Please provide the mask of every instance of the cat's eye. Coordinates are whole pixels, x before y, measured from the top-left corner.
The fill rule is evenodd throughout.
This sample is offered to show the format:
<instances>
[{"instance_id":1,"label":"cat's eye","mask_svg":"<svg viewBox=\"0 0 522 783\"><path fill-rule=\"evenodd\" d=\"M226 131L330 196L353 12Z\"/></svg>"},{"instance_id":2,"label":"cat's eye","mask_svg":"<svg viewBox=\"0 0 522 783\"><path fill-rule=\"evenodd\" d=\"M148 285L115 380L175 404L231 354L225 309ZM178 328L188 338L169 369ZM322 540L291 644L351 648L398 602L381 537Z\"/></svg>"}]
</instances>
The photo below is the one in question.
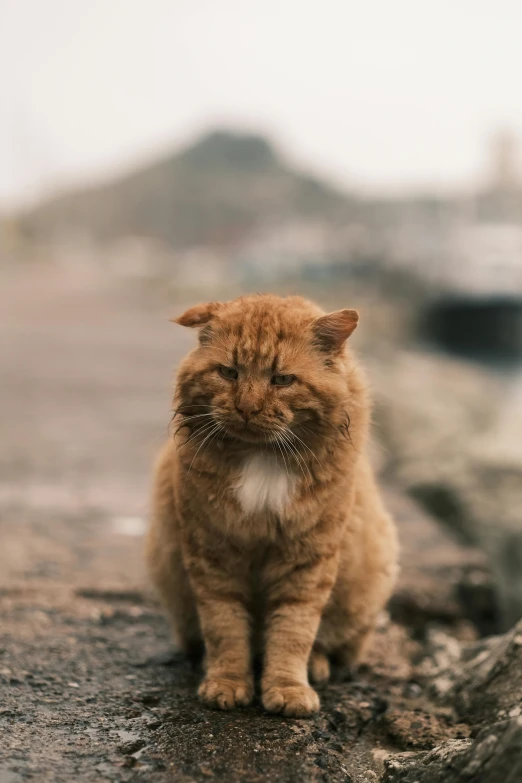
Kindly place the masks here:
<instances>
[{"instance_id":1,"label":"cat's eye","mask_svg":"<svg viewBox=\"0 0 522 783\"><path fill-rule=\"evenodd\" d=\"M237 370L231 367L228 367L221 365L217 368L222 377L228 380L234 380L238 378L238 374Z\"/></svg>"},{"instance_id":2,"label":"cat's eye","mask_svg":"<svg viewBox=\"0 0 522 783\"><path fill-rule=\"evenodd\" d=\"M271 381L272 385L281 386L288 386L294 382L296 376L289 374L276 374L278 375L273 375Z\"/></svg>"}]
</instances>

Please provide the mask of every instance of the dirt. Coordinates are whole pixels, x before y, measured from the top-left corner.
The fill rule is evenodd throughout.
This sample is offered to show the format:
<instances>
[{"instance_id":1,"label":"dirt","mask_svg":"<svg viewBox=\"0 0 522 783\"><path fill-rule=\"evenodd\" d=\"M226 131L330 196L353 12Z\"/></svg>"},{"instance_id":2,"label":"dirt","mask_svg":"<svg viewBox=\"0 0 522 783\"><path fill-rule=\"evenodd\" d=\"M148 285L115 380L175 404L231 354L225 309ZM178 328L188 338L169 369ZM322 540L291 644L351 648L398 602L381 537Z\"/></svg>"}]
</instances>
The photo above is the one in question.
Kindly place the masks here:
<instances>
[{"instance_id":1,"label":"dirt","mask_svg":"<svg viewBox=\"0 0 522 783\"><path fill-rule=\"evenodd\" d=\"M164 435L169 420L171 371L193 338L168 324L167 318L182 307L162 295L142 289L70 285L60 274L36 269L15 280L2 279L0 310L1 421L0 458L0 661L1 703L0 783L95 781L265 781L323 781L364 783L381 779L385 759L400 751L429 750L448 738L465 739L471 730L451 709L434 702L418 671L427 629L445 627L457 639L473 639L477 634L476 612L490 620L495 612L487 588L488 573L479 554L450 541L414 504L389 489L387 495L401 526L404 573L388 614L383 616L367 660L354 680L339 678L321 690L322 710L312 720L291 720L265 714L259 704L226 714L204 708L195 697L199 675L172 647L167 623L147 585L142 558L150 462ZM477 606L469 600L471 583L482 585Z\"/></svg>"}]
</instances>

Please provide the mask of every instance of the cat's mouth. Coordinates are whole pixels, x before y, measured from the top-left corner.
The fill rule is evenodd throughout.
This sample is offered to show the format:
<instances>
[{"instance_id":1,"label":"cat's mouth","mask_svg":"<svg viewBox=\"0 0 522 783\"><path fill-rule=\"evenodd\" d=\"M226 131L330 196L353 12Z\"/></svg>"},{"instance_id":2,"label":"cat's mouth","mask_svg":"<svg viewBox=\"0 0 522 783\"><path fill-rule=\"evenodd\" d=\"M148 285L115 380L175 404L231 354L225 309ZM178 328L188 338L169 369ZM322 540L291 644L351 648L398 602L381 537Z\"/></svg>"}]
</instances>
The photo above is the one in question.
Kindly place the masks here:
<instances>
[{"instance_id":1,"label":"cat's mouth","mask_svg":"<svg viewBox=\"0 0 522 783\"><path fill-rule=\"evenodd\" d=\"M228 437L251 444L258 444L264 446L268 444L275 443L277 439L277 432L274 428L254 421L244 422L240 424L235 421L226 427Z\"/></svg>"},{"instance_id":2,"label":"cat's mouth","mask_svg":"<svg viewBox=\"0 0 522 783\"><path fill-rule=\"evenodd\" d=\"M248 424L241 427L234 427L233 429L229 429L229 434L239 440L251 443L263 443L270 439L271 434L269 430L256 426L248 425Z\"/></svg>"}]
</instances>

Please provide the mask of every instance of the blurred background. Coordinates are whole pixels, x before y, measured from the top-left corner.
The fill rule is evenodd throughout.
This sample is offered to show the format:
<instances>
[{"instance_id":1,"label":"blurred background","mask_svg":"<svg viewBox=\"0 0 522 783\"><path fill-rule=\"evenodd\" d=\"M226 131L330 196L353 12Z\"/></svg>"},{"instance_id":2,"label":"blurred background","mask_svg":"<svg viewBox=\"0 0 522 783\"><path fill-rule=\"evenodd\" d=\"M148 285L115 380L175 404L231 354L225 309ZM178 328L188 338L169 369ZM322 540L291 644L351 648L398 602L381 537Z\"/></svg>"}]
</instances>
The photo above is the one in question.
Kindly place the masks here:
<instances>
[{"instance_id":1,"label":"blurred background","mask_svg":"<svg viewBox=\"0 0 522 783\"><path fill-rule=\"evenodd\" d=\"M203 0L1 0L0 5L0 517L4 534L4 579L53 579L67 566L78 581L96 568L90 535L112 535L139 541L145 525L150 464L170 422L170 374L195 338L166 321L191 303L263 290L304 294L328 308L357 307L362 317L354 341L367 368L376 405L373 450L383 484L402 497L410 496L439 523L440 532L467 553L455 591L484 632L511 625L522 613L522 103L520 96L522 6L517 0L397 1ZM124 579L130 565L114 556L110 568ZM402 534L406 548L416 536L415 522Z\"/></svg>"}]
</instances>

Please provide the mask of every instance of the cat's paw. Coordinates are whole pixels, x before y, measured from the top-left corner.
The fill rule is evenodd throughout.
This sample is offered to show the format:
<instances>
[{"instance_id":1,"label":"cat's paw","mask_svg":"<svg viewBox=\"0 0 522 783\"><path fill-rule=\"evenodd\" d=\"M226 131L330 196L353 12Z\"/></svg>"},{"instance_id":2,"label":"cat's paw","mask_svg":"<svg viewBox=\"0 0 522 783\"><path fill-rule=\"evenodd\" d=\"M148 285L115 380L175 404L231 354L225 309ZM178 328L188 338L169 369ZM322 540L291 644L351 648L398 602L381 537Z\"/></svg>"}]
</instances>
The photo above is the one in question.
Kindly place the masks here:
<instances>
[{"instance_id":1,"label":"cat's paw","mask_svg":"<svg viewBox=\"0 0 522 783\"><path fill-rule=\"evenodd\" d=\"M331 674L329 659L325 654L314 651L313 650L308 665L310 681L316 684L323 684L329 681Z\"/></svg>"},{"instance_id":2,"label":"cat's paw","mask_svg":"<svg viewBox=\"0 0 522 783\"><path fill-rule=\"evenodd\" d=\"M281 713L288 717L306 717L311 715L319 710L320 702L318 695L310 686L301 684L289 685L278 685L276 683L263 690L262 699L263 705L267 711L275 713Z\"/></svg>"},{"instance_id":3,"label":"cat's paw","mask_svg":"<svg viewBox=\"0 0 522 783\"><path fill-rule=\"evenodd\" d=\"M252 701L253 695L253 684L246 680L241 680L233 678L206 676L199 687L198 694L200 699L210 706L224 710L229 710L239 706L247 706Z\"/></svg>"}]
</instances>

